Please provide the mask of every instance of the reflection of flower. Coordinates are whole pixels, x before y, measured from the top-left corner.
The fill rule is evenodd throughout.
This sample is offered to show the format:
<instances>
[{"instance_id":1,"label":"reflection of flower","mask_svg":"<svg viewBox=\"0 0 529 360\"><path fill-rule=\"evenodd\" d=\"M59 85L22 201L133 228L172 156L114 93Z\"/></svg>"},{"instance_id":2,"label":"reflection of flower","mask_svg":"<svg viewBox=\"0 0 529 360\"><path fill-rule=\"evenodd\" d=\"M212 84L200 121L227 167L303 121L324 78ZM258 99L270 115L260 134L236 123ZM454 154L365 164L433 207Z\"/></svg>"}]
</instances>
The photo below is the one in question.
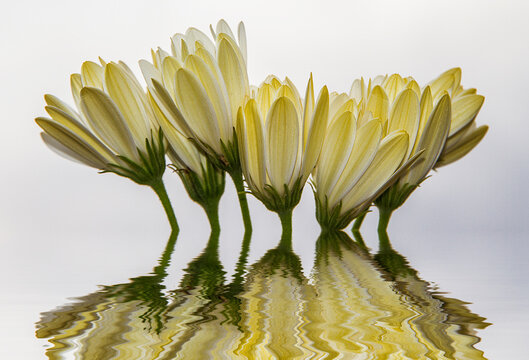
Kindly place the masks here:
<instances>
[{"instance_id":1,"label":"reflection of flower","mask_svg":"<svg viewBox=\"0 0 529 360\"><path fill-rule=\"evenodd\" d=\"M416 271L408 266L404 258L397 254L391 258L386 250L384 257L375 257L397 272L391 274L381 271L371 256L363 247L359 247L343 232L327 232L321 234L317 242L316 266L313 272L314 284L319 296L308 303L307 321L311 321L318 336L312 339L316 347L322 351L354 357L360 353L370 353L374 358L393 357L419 359L425 358L448 359L484 359L483 352L474 348L474 344L479 340L472 330L464 329L469 326L474 329L486 327L484 319L472 313L464 306L458 305L456 311L462 315L455 321L452 304L454 300L440 297L430 291L429 284L415 277ZM464 324L459 320L465 317L473 324Z\"/></svg>"},{"instance_id":2,"label":"reflection of flower","mask_svg":"<svg viewBox=\"0 0 529 360\"><path fill-rule=\"evenodd\" d=\"M484 359L482 352L474 347L479 340L475 331L487 326L483 318L470 312L462 301L445 297L432 291L428 283L420 279L404 258L389 247L374 257L363 247L357 245L343 232L324 231L316 242L316 261L309 280L303 273L300 258L290 249L281 245L269 251L251 267L234 291L225 290L223 266L218 257L218 234L213 233L203 254L188 264L178 289L165 296L161 290L175 239L170 240L159 265L151 276L136 277L128 284L119 284L82 298L76 303L45 314L38 325L37 337L48 338L54 346L46 350L48 357L58 360L68 354L81 358L144 359L198 359L221 358L240 359L257 358L261 359L284 358L301 359L334 357L355 358L389 358ZM244 264L248 249L243 245L241 259Z\"/></svg>"},{"instance_id":3,"label":"reflection of flower","mask_svg":"<svg viewBox=\"0 0 529 360\"><path fill-rule=\"evenodd\" d=\"M56 97L51 95L44 96L47 103L46 110L52 119L40 117L35 120L44 131L42 138L52 149L67 157L107 172L113 172L131 179L139 184L151 186L161 199L169 219L174 229L178 227L162 181L162 176L165 170L165 147L162 134L158 127L154 112L146 94L130 69L123 63L105 63L101 61L102 65L86 61L81 68L81 74L73 74L71 78L72 92L77 108L73 109Z\"/></svg>"}]
</instances>

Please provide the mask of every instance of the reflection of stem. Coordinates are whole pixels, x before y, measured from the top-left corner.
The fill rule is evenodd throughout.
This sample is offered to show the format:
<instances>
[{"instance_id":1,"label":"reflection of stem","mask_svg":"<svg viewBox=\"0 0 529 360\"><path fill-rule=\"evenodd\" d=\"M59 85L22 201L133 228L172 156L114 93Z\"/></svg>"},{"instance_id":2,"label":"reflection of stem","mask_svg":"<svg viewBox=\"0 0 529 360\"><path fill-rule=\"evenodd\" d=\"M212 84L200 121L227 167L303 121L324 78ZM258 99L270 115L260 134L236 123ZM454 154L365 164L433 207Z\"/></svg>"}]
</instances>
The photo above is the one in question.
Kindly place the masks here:
<instances>
[{"instance_id":1,"label":"reflection of stem","mask_svg":"<svg viewBox=\"0 0 529 360\"><path fill-rule=\"evenodd\" d=\"M355 219L352 229L352 233L355 239L358 244L364 247L366 247L365 243L360 232L360 228L364 220L367 213L367 212L361 215Z\"/></svg>"},{"instance_id":2,"label":"reflection of stem","mask_svg":"<svg viewBox=\"0 0 529 360\"><path fill-rule=\"evenodd\" d=\"M165 211L173 232L178 233L179 227L176 219L175 214L170 201L164 184L162 179L155 181L151 186L152 188L158 196L162 204Z\"/></svg>"},{"instance_id":3,"label":"reflection of stem","mask_svg":"<svg viewBox=\"0 0 529 360\"><path fill-rule=\"evenodd\" d=\"M172 231L167 243L164 251L161 256L159 261L159 265L153 269L153 273L160 275L166 275L166 269L170 263L170 259L174 249L178 235L178 231Z\"/></svg>"},{"instance_id":4,"label":"reflection of stem","mask_svg":"<svg viewBox=\"0 0 529 360\"><path fill-rule=\"evenodd\" d=\"M389 239L387 231L388 224L393 211L385 208L379 208L379 221L378 228L379 244L380 250L391 249L391 245Z\"/></svg>"},{"instance_id":5,"label":"reflection of stem","mask_svg":"<svg viewBox=\"0 0 529 360\"><path fill-rule=\"evenodd\" d=\"M285 250L292 250L292 209L282 211L278 212L281 221L282 229L282 234L279 246Z\"/></svg>"},{"instance_id":6,"label":"reflection of stem","mask_svg":"<svg viewBox=\"0 0 529 360\"><path fill-rule=\"evenodd\" d=\"M244 236L242 244L241 249L240 255L235 269L234 279L239 278L237 277L242 277L248 258L250 247L251 234L245 233Z\"/></svg>"},{"instance_id":7,"label":"reflection of stem","mask_svg":"<svg viewBox=\"0 0 529 360\"><path fill-rule=\"evenodd\" d=\"M241 168L234 170L230 171L229 174L233 181L236 188L237 193L241 211L244 225L245 229L245 232L252 233L252 227L249 209L243 180Z\"/></svg>"}]
</instances>

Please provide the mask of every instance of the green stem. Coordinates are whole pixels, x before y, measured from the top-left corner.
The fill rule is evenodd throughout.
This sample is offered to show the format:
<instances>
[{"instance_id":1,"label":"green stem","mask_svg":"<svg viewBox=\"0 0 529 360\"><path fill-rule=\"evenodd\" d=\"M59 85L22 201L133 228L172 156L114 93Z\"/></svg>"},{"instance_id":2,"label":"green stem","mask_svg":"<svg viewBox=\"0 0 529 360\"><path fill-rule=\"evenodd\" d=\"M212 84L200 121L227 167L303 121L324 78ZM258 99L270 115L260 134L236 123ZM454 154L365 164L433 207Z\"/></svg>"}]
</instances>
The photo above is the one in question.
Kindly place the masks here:
<instances>
[{"instance_id":1,"label":"green stem","mask_svg":"<svg viewBox=\"0 0 529 360\"><path fill-rule=\"evenodd\" d=\"M229 173L234 183L237 193L241 211L245 230L245 232L252 233L252 226L248 204L243 180L242 173L241 169L237 169L230 172Z\"/></svg>"},{"instance_id":2,"label":"green stem","mask_svg":"<svg viewBox=\"0 0 529 360\"><path fill-rule=\"evenodd\" d=\"M280 247L290 251L292 250L292 213L293 213L292 209L288 209L290 210L285 210L278 213L279 217L281 221L282 229L282 234L279 246Z\"/></svg>"},{"instance_id":3,"label":"green stem","mask_svg":"<svg viewBox=\"0 0 529 360\"><path fill-rule=\"evenodd\" d=\"M179 232L179 227L176 218L175 214L170 201L164 184L162 179L159 179L152 184L151 187L158 196L162 204L165 211L173 232L176 234Z\"/></svg>"},{"instance_id":4,"label":"green stem","mask_svg":"<svg viewBox=\"0 0 529 360\"><path fill-rule=\"evenodd\" d=\"M211 229L211 233L218 236L220 233L219 210L219 203L220 197L215 199L211 199L203 204L203 207L205 211L209 221Z\"/></svg>"},{"instance_id":5,"label":"green stem","mask_svg":"<svg viewBox=\"0 0 529 360\"><path fill-rule=\"evenodd\" d=\"M379 244L380 250L384 250L391 249L391 245L389 239L387 231L388 224L392 213L392 210L384 208L379 208L379 221L378 228Z\"/></svg>"},{"instance_id":6,"label":"green stem","mask_svg":"<svg viewBox=\"0 0 529 360\"><path fill-rule=\"evenodd\" d=\"M358 244L364 247L366 247L365 243L362 236L360 232L360 228L364 220L367 213L367 212L361 215L355 219L352 229L352 233L355 239Z\"/></svg>"}]
</instances>

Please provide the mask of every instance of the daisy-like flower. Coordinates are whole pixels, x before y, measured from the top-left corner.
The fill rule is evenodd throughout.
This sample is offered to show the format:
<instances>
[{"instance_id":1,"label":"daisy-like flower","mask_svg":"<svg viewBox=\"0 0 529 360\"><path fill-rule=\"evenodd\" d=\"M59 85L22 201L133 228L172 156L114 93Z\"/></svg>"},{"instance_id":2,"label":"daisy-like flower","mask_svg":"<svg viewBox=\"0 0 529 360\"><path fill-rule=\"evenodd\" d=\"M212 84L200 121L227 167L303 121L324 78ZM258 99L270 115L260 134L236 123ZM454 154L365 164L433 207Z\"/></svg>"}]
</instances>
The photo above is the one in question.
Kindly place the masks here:
<instances>
[{"instance_id":1,"label":"daisy-like flower","mask_svg":"<svg viewBox=\"0 0 529 360\"><path fill-rule=\"evenodd\" d=\"M343 229L355 218L363 214L369 207L374 199L392 184L416 160L417 155L411 157L408 161L404 162L409 142L409 134L404 130L395 130L383 138L383 126L381 121L377 119L372 119L360 126L354 113L354 101L350 99L350 107L343 107L335 111L331 111L331 119L318 163L313 173L313 182L316 205L316 217L323 230L336 230Z\"/></svg>"},{"instance_id":2,"label":"daisy-like flower","mask_svg":"<svg viewBox=\"0 0 529 360\"><path fill-rule=\"evenodd\" d=\"M392 212L403 204L410 195L427 177L431 169L443 164L442 153L446 155L445 163L469 150L477 144L476 137L482 138L485 133L481 130L474 132L472 125L484 99L481 95L476 95L474 90L463 90L460 85L461 71L457 68L448 71L421 89L412 77L404 78L397 74L376 78L365 85L363 79L354 81L350 94L358 103L359 119L379 118L383 123L385 133L402 129L410 135L410 145L406 153L405 159L415 155L420 151L424 151L417 162L402 174L399 180L374 201L380 212L379 235L382 239L387 237L387 225ZM457 146L459 140L463 138L463 132L470 132L467 138ZM360 217L353 230L358 230L363 217ZM456 152L449 153L456 147Z\"/></svg>"},{"instance_id":3,"label":"daisy-like flower","mask_svg":"<svg viewBox=\"0 0 529 360\"><path fill-rule=\"evenodd\" d=\"M243 171L250 191L256 197L270 210L279 214L283 228L282 243L291 242L292 211L300 200L303 188L319 157L327 124L329 104L328 88L323 87L315 103L312 76L309 80L303 102L293 83L287 77L283 82L274 76L270 76L257 88L253 89L251 96L239 110L237 122L237 133Z\"/></svg>"},{"instance_id":4,"label":"daisy-like flower","mask_svg":"<svg viewBox=\"0 0 529 360\"><path fill-rule=\"evenodd\" d=\"M129 178L139 184L150 186L160 198L173 230L178 231L177 222L162 180L162 176L165 170L165 146L162 133L157 124L154 111L146 94L130 69L123 62L115 63L106 63L101 60L101 65L91 61L83 63L80 74L72 74L71 79L71 87L76 109L71 107L53 95L45 95L46 111L51 118L39 117L35 121L43 129L42 138L51 149L68 158L106 172L111 172Z\"/></svg>"},{"instance_id":5,"label":"daisy-like flower","mask_svg":"<svg viewBox=\"0 0 529 360\"><path fill-rule=\"evenodd\" d=\"M181 130L185 136L193 140L196 146L218 167L228 172L232 178L237 189L246 231L251 231L251 223L245 194L234 126L238 108L243 105L244 99L249 96L249 86L246 62L246 36L244 26L241 22L238 28L238 42L225 20L220 20L215 30L211 29L213 41L205 34L196 28L189 28L185 34L177 34L172 37L172 55L160 49L152 52L153 62L140 61L140 65L153 99L167 119Z\"/></svg>"},{"instance_id":6,"label":"daisy-like flower","mask_svg":"<svg viewBox=\"0 0 529 360\"><path fill-rule=\"evenodd\" d=\"M430 86L441 91L445 90L451 93L452 101L454 112L450 132L442 152L434 167L436 168L447 165L460 159L466 155L478 145L488 131L488 125L483 125L478 127L475 120L484 101L484 97L476 93L476 88L465 89L460 85L461 73L461 68L455 68L447 71L431 82Z\"/></svg>"},{"instance_id":7,"label":"daisy-like flower","mask_svg":"<svg viewBox=\"0 0 529 360\"><path fill-rule=\"evenodd\" d=\"M202 206L205 211L211 226L212 233L220 233L220 228L218 210L219 202L224 192L225 184L225 172L213 165L205 155L201 153L193 143L170 121L163 114L156 103L152 101L158 122L168 143L168 147L167 154L172 163L170 166L175 170L180 177L188 194L192 200Z\"/></svg>"}]
</instances>

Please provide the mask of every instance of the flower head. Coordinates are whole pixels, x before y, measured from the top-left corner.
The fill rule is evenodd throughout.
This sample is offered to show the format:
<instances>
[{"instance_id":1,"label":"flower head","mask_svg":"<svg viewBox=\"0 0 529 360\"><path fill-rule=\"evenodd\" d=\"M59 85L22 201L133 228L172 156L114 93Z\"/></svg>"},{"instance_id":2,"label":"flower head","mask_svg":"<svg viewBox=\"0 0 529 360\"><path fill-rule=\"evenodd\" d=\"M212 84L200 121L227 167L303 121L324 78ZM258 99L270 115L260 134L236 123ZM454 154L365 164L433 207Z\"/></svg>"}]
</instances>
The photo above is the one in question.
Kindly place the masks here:
<instances>
[{"instance_id":1,"label":"flower head","mask_svg":"<svg viewBox=\"0 0 529 360\"><path fill-rule=\"evenodd\" d=\"M246 38L244 26L241 22L238 29L238 42L225 21L221 20L217 25L216 31L212 30L213 40L196 28L189 28L185 34L177 34L172 37L172 56L161 49L152 52L153 64L143 60L139 62L153 98L166 118L176 126L188 137L193 139L202 151L210 155L219 166L227 170L238 167L238 157L234 126L238 108L243 104L243 100L249 95L249 85L246 64Z\"/></svg>"},{"instance_id":2,"label":"flower head","mask_svg":"<svg viewBox=\"0 0 529 360\"><path fill-rule=\"evenodd\" d=\"M413 156L419 151L424 151L418 161L405 172L395 185L376 201L377 205L392 209L399 207L420 183L425 179L432 168L454 161L468 152L479 142L486 132L486 127L477 130L472 124L483 103L484 97L476 94L474 89L465 90L460 86L461 71L458 67L447 71L421 89L412 77L404 78L397 74L381 76L369 81L367 87L362 79L354 81L350 95L359 103L359 119L380 118L384 123L385 134L398 129L404 129L410 136L410 145L406 154L406 158Z\"/></svg>"},{"instance_id":3,"label":"flower head","mask_svg":"<svg viewBox=\"0 0 529 360\"><path fill-rule=\"evenodd\" d=\"M153 109L146 94L130 69L123 62L115 63L106 63L101 60L101 65L91 61L83 63L80 74L72 74L71 79L72 94L76 105L76 110L53 95L45 95L46 109L51 118L40 117L35 120L44 131L42 137L46 144L58 153L95 168L128 177L140 184L149 184L160 179L165 169L165 149Z\"/></svg>"},{"instance_id":4,"label":"flower head","mask_svg":"<svg viewBox=\"0 0 529 360\"><path fill-rule=\"evenodd\" d=\"M327 88L323 87L315 104L312 76L309 80L303 102L294 84L287 78L283 81L274 76L269 76L259 87L253 89L251 95L239 110L237 121L237 134L243 171L250 190L268 209L278 212L293 209L299 202L304 185L315 165L319 156L327 123L329 104L329 96Z\"/></svg>"}]
</instances>

